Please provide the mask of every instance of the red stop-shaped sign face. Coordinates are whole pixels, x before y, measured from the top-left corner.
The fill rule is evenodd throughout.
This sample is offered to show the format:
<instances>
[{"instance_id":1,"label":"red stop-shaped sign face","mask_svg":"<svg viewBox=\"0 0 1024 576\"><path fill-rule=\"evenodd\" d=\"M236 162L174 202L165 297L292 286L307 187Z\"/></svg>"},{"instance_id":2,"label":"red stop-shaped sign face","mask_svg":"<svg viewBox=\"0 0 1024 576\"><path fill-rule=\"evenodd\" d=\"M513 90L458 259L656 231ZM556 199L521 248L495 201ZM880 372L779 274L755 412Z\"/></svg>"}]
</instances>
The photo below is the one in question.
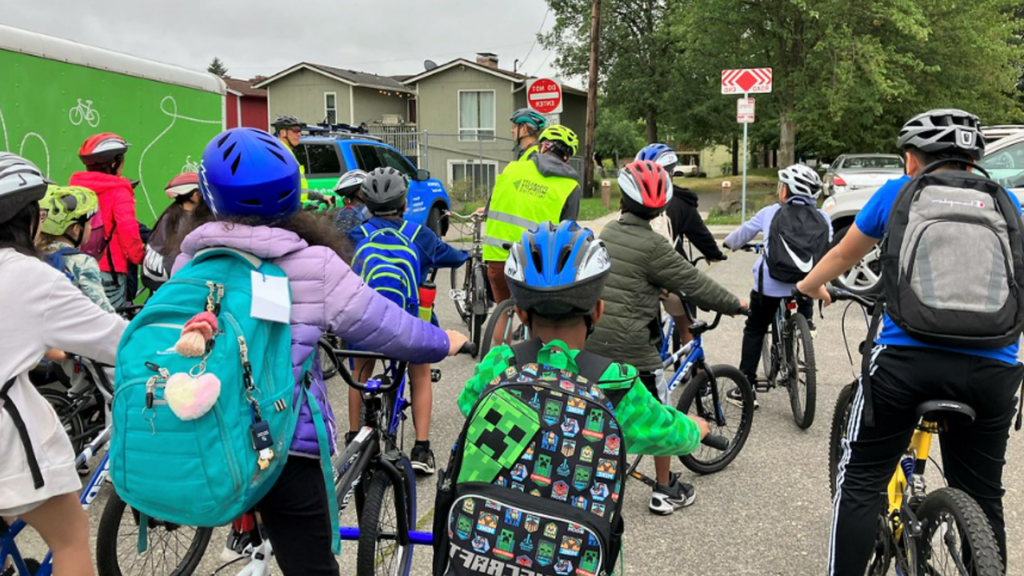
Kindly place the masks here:
<instances>
[{"instance_id":1,"label":"red stop-shaped sign face","mask_svg":"<svg viewBox=\"0 0 1024 576\"><path fill-rule=\"evenodd\" d=\"M560 85L551 79L542 78L535 81L528 89L527 98L528 106L534 110L542 114L548 114L557 112L561 109L562 101L562 93Z\"/></svg>"}]
</instances>

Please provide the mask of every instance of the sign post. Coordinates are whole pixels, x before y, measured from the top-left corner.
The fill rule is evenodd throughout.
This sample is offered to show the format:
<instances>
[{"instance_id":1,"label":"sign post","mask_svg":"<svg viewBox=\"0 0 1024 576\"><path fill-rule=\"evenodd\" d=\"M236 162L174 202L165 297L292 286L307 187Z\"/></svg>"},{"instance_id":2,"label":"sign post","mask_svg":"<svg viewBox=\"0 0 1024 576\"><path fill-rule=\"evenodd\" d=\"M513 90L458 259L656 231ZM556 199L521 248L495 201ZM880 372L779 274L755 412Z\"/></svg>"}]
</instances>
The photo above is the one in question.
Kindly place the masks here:
<instances>
[{"instance_id":1,"label":"sign post","mask_svg":"<svg viewBox=\"0 0 1024 576\"><path fill-rule=\"evenodd\" d=\"M741 69L723 70L721 81L722 94L743 94L743 98L737 101L737 122L743 124L742 186L741 219L746 221L746 199L748 155L748 124L754 122L755 114L754 100L748 97L750 93L770 93L772 85L772 68L757 68L755 69Z\"/></svg>"}]
</instances>

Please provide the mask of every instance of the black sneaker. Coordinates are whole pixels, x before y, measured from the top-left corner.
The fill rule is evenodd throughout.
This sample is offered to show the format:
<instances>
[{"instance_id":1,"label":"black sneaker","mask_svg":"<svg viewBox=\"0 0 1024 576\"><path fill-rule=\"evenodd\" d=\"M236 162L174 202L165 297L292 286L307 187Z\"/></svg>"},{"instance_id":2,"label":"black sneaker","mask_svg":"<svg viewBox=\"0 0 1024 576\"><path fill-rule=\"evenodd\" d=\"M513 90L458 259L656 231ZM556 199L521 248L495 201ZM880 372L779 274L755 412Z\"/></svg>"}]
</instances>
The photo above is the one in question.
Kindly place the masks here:
<instances>
[{"instance_id":1,"label":"black sneaker","mask_svg":"<svg viewBox=\"0 0 1024 576\"><path fill-rule=\"evenodd\" d=\"M693 504L696 497L695 488L691 485L680 481L678 472L670 475L670 483L667 487L658 483L653 490L649 508L652 513L663 515L669 515L679 508L687 507Z\"/></svg>"},{"instance_id":2,"label":"black sneaker","mask_svg":"<svg viewBox=\"0 0 1024 576\"><path fill-rule=\"evenodd\" d=\"M417 441L413 447L410 456L411 465L414 471L426 475L431 475L435 473L435 460L434 455L429 446L429 442L421 442Z\"/></svg>"},{"instance_id":3,"label":"black sneaker","mask_svg":"<svg viewBox=\"0 0 1024 576\"><path fill-rule=\"evenodd\" d=\"M247 532L237 532L232 529L229 533L225 546L220 555L220 559L224 562L233 562L250 554L252 550L251 543L251 535Z\"/></svg>"},{"instance_id":4,"label":"black sneaker","mask_svg":"<svg viewBox=\"0 0 1024 576\"><path fill-rule=\"evenodd\" d=\"M742 394L738 387L734 387L726 393L726 401L741 408L743 403ZM759 403L757 399L757 395L756 390L752 390L754 401L754 408L755 410L759 408Z\"/></svg>"}]
</instances>

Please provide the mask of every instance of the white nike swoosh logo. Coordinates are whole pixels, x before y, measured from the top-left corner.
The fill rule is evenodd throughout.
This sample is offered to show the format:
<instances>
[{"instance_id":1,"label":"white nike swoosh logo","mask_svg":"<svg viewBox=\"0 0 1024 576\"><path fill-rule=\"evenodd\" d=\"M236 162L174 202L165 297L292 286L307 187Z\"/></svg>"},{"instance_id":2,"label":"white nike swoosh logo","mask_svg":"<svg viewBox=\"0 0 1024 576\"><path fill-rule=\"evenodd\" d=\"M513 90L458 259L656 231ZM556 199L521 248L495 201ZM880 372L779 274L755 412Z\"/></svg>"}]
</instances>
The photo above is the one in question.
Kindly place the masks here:
<instances>
[{"instance_id":1,"label":"white nike swoosh logo","mask_svg":"<svg viewBox=\"0 0 1024 576\"><path fill-rule=\"evenodd\" d=\"M809 273L813 267L813 259L805 261L801 260L791 249L783 238L779 238L783 246L799 270L804 273Z\"/></svg>"}]
</instances>

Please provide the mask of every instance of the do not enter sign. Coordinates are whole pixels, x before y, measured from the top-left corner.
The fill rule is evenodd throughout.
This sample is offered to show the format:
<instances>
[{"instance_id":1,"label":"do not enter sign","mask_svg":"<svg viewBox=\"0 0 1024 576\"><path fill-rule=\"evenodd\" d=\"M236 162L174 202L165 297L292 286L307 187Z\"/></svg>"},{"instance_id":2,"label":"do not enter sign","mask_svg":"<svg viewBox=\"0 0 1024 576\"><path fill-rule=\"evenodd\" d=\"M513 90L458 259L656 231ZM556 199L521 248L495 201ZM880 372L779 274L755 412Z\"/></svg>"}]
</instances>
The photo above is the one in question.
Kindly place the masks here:
<instances>
[{"instance_id":1,"label":"do not enter sign","mask_svg":"<svg viewBox=\"0 0 1024 576\"><path fill-rule=\"evenodd\" d=\"M530 108L542 114L554 114L561 113L563 109L562 92L560 84L552 79L540 78L529 82L527 88L527 103Z\"/></svg>"}]
</instances>

